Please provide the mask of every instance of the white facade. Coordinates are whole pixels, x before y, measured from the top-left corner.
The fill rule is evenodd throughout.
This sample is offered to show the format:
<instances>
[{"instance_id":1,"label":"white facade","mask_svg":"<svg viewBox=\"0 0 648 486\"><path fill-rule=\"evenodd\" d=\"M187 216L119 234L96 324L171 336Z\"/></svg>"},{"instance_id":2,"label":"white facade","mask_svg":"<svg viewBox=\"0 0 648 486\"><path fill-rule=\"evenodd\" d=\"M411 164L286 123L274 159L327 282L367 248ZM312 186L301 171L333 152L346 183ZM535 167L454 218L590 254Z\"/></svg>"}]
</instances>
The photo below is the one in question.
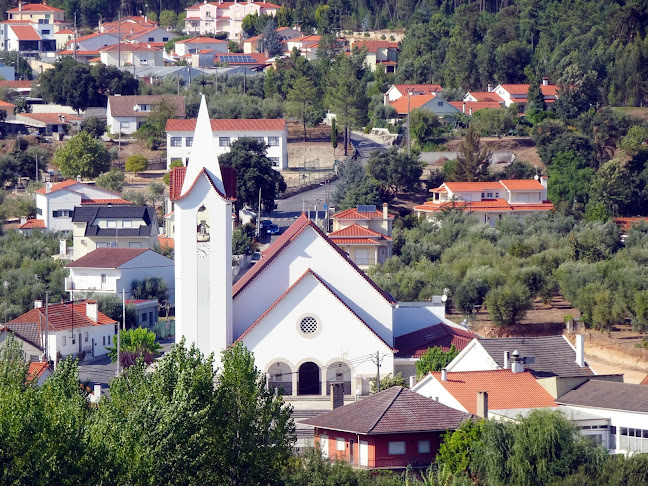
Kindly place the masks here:
<instances>
[{"instance_id":1,"label":"white facade","mask_svg":"<svg viewBox=\"0 0 648 486\"><path fill-rule=\"evenodd\" d=\"M149 277L158 277L165 281L169 288L169 300L173 306L175 293L175 266L174 261L151 250L149 250L116 268L86 267L68 267L70 273L65 282L65 290L71 293L71 297L80 292L88 294L113 294L121 297L124 290L126 299L132 298L132 285L133 281Z\"/></svg>"},{"instance_id":2,"label":"white facade","mask_svg":"<svg viewBox=\"0 0 648 486\"><path fill-rule=\"evenodd\" d=\"M186 9L185 32L190 35L198 35L213 34L226 31L230 40L238 40L242 32L242 19L249 14L266 15L275 16L280 7L269 2L255 2L251 0L243 1L226 2L218 1L200 3Z\"/></svg>"},{"instance_id":3,"label":"white facade","mask_svg":"<svg viewBox=\"0 0 648 486\"><path fill-rule=\"evenodd\" d=\"M76 42L77 50L84 51L97 51L102 48L116 44L119 39L117 34L113 33L96 33L90 35L77 38ZM68 42L68 49L72 49L75 43L73 39Z\"/></svg>"},{"instance_id":4,"label":"white facade","mask_svg":"<svg viewBox=\"0 0 648 486\"><path fill-rule=\"evenodd\" d=\"M151 48L144 44L122 44L121 51L114 45L100 50L100 54L101 62L108 66L126 66L145 67L155 67L164 66L163 50Z\"/></svg>"},{"instance_id":5,"label":"white facade","mask_svg":"<svg viewBox=\"0 0 648 486\"><path fill-rule=\"evenodd\" d=\"M26 21L25 24L8 24L4 23L0 24L0 44L3 50L14 51L19 51L25 56L30 57L36 55L43 57L54 57L56 50L55 26L52 24L37 24Z\"/></svg>"},{"instance_id":6,"label":"white facade","mask_svg":"<svg viewBox=\"0 0 648 486\"><path fill-rule=\"evenodd\" d=\"M174 46L175 53L179 56L183 56L191 54L195 54L206 49L212 50L216 53L228 53L228 43L225 41L209 38L198 38L196 39L189 39L182 41L176 42Z\"/></svg>"},{"instance_id":7,"label":"white facade","mask_svg":"<svg viewBox=\"0 0 648 486\"><path fill-rule=\"evenodd\" d=\"M88 326L54 332L50 332L48 336L48 345L49 355L53 360L60 353L63 359L68 355L76 355L83 352L90 356L94 357L106 355L108 351L107 347L117 345L114 341L116 332L116 324L107 324L98 326Z\"/></svg>"},{"instance_id":8,"label":"white facade","mask_svg":"<svg viewBox=\"0 0 648 486\"><path fill-rule=\"evenodd\" d=\"M213 148L215 156L219 156L229 152L231 144L240 138L249 137L263 141L267 145L266 153L276 170L285 170L288 166L287 143L287 127L282 130L213 130L212 134L216 143ZM170 167L171 162L180 161L186 166L190 156L194 135L192 130L167 130L167 168ZM226 124L227 120L218 120L222 124Z\"/></svg>"}]
</instances>

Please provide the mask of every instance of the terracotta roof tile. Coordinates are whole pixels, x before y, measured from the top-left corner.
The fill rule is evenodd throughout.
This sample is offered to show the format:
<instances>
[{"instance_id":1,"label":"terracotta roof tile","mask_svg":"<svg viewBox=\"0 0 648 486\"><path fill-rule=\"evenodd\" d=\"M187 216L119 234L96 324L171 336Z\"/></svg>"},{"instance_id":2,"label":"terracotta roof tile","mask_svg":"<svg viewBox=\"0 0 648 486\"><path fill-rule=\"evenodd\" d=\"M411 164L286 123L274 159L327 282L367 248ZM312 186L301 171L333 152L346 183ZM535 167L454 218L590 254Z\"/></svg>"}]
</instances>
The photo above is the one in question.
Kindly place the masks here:
<instances>
[{"instance_id":1,"label":"terracotta roof tile","mask_svg":"<svg viewBox=\"0 0 648 486\"><path fill-rule=\"evenodd\" d=\"M392 240L392 238L386 236L380 233L361 226L357 224L352 224L352 225L330 233L329 232L328 237L332 239L361 238L368 238L380 240L384 239L387 240Z\"/></svg>"},{"instance_id":2,"label":"terracotta roof tile","mask_svg":"<svg viewBox=\"0 0 648 486\"><path fill-rule=\"evenodd\" d=\"M67 113L19 113L20 117L27 118L39 122L49 124L56 124L69 123L79 121L81 121L81 118ZM65 116L65 120L58 117L62 115Z\"/></svg>"},{"instance_id":3,"label":"terracotta roof tile","mask_svg":"<svg viewBox=\"0 0 648 486\"><path fill-rule=\"evenodd\" d=\"M48 329L52 332L71 329L74 327L81 327L107 325L115 325L117 322L99 311L97 322L90 319L86 314L86 301L72 303L50 304L47 309L47 313L49 320ZM40 308L35 308L9 322L19 335L21 325L32 325L40 322L41 330L45 325L46 310L44 306Z\"/></svg>"},{"instance_id":4,"label":"terracotta roof tile","mask_svg":"<svg viewBox=\"0 0 648 486\"><path fill-rule=\"evenodd\" d=\"M11 25L10 27L13 31L18 39L22 41L26 41L35 40L37 41L42 39L38 32L31 26Z\"/></svg>"},{"instance_id":5,"label":"terracotta roof tile","mask_svg":"<svg viewBox=\"0 0 648 486\"><path fill-rule=\"evenodd\" d=\"M26 3L19 7L15 7L6 11L9 13L32 12L63 12L65 11L45 4L39 3Z\"/></svg>"},{"instance_id":6,"label":"terracotta roof tile","mask_svg":"<svg viewBox=\"0 0 648 486\"><path fill-rule=\"evenodd\" d=\"M640 223L642 221L648 222L648 218L642 217L617 217L613 219L618 226L619 226L622 231L625 232L629 231L633 225Z\"/></svg>"},{"instance_id":7,"label":"terracotta roof tile","mask_svg":"<svg viewBox=\"0 0 648 486\"><path fill-rule=\"evenodd\" d=\"M494 101L500 103L504 103L504 100L497 93L493 92L473 92L469 91L468 94L475 98L479 102L490 102Z\"/></svg>"},{"instance_id":8,"label":"terracotta roof tile","mask_svg":"<svg viewBox=\"0 0 648 486\"><path fill-rule=\"evenodd\" d=\"M26 80L9 81L7 80L0 80L0 87L5 87L14 89L27 88L32 88L32 81Z\"/></svg>"},{"instance_id":9,"label":"terracotta roof tile","mask_svg":"<svg viewBox=\"0 0 648 486\"><path fill-rule=\"evenodd\" d=\"M487 101L483 102L479 101L475 102L471 101L453 101L449 104L466 114L471 114L483 109L501 109L500 103L493 101Z\"/></svg>"},{"instance_id":10,"label":"terracotta roof tile","mask_svg":"<svg viewBox=\"0 0 648 486\"><path fill-rule=\"evenodd\" d=\"M230 167L224 166L220 167L223 185L226 194L222 194L216 186L208 172L203 168L185 194L181 194L186 174L186 167L174 167L170 175L170 198L175 201L183 199L191 190L201 176L205 176L219 195L225 199L236 200L236 170Z\"/></svg>"},{"instance_id":11,"label":"terracotta roof tile","mask_svg":"<svg viewBox=\"0 0 648 486\"><path fill-rule=\"evenodd\" d=\"M648 376L647 374L645 378L644 376L644 379L639 383L642 385L648 385Z\"/></svg>"},{"instance_id":12,"label":"terracotta roof tile","mask_svg":"<svg viewBox=\"0 0 648 486\"><path fill-rule=\"evenodd\" d=\"M355 271L361 276L388 302L395 306L396 302L393 297L383 290L354 263L349 259L348 255L323 233L321 229L308 219L304 213L263 253L262 259L249 269L236 283L233 287L233 295L235 299L242 290L243 290L286 248L297 238L302 231L309 227L322 237L334 250L338 252Z\"/></svg>"},{"instance_id":13,"label":"terracotta roof tile","mask_svg":"<svg viewBox=\"0 0 648 486\"><path fill-rule=\"evenodd\" d=\"M35 191L37 193L42 194L50 194L74 185L79 183L78 181L69 179L59 183L53 184L49 192L49 193L46 192L46 188L42 188Z\"/></svg>"},{"instance_id":14,"label":"terracotta roof tile","mask_svg":"<svg viewBox=\"0 0 648 486\"><path fill-rule=\"evenodd\" d=\"M524 190L537 190L541 191L545 189L543 185L537 180L533 179L522 179L518 180L501 180L500 183L507 189L511 191Z\"/></svg>"},{"instance_id":15,"label":"terracotta roof tile","mask_svg":"<svg viewBox=\"0 0 648 486\"><path fill-rule=\"evenodd\" d=\"M120 198L100 198L102 199L97 198L93 199L89 198L84 198L80 201L82 205L112 205L110 204L119 205L128 205L133 204L133 202Z\"/></svg>"},{"instance_id":16,"label":"terracotta roof tile","mask_svg":"<svg viewBox=\"0 0 648 486\"><path fill-rule=\"evenodd\" d=\"M355 219L360 220L379 219L383 219L383 212L378 210L370 212L359 212L357 207L351 208L338 212L331 216L332 219L344 220ZM392 219L395 217L392 215L388 215L388 219Z\"/></svg>"},{"instance_id":17,"label":"terracotta roof tile","mask_svg":"<svg viewBox=\"0 0 648 486\"><path fill-rule=\"evenodd\" d=\"M375 434L420 432L454 430L458 428L470 415L442 404L435 400L424 397L403 387L395 386L354 403L344 406L305 420L300 423L325 429L357 433L368 435Z\"/></svg>"},{"instance_id":18,"label":"terracotta roof tile","mask_svg":"<svg viewBox=\"0 0 648 486\"><path fill-rule=\"evenodd\" d=\"M386 48L397 49L399 46L397 42L394 42L378 40L379 41L359 41L354 43L353 46L357 46L360 49L367 48L367 52L374 53L378 51L378 49L382 49Z\"/></svg>"},{"instance_id":19,"label":"terracotta roof tile","mask_svg":"<svg viewBox=\"0 0 648 486\"><path fill-rule=\"evenodd\" d=\"M30 382L34 380L38 380L49 367L49 364L46 362L30 362L29 367L27 373L27 382Z\"/></svg>"},{"instance_id":20,"label":"terracotta roof tile","mask_svg":"<svg viewBox=\"0 0 648 486\"><path fill-rule=\"evenodd\" d=\"M405 95L390 103L390 104L396 111L399 115L408 114L408 98L410 111L420 107L424 105L436 97L436 94L432 94L420 95L411 95L409 96Z\"/></svg>"},{"instance_id":21,"label":"terracotta roof tile","mask_svg":"<svg viewBox=\"0 0 648 486\"><path fill-rule=\"evenodd\" d=\"M429 348L440 347L444 351L448 351L453 344L458 351L462 350L477 336L469 331L455 328L442 323L440 323L395 338L395 347L399 350L394 357L403 358L418 358L424 354Z\"/></svg>"},{"instance_id":22,"label":"terracotta roof tile","mask_svg":"<svg viewBox=\"0 0 648 486\"><path fill-rule=\"evenodd\" d=\"M170 187L170 199L175 200L179 198L181 194L185 176L187 168L183 166L184 167L175 167L171 170L169 179Z\"/></svg>"},{"instance_id":23,"label":"terracotta roof tile","mask_svg":"<svg viewBox=\"0 0 648 486\"><path fill-rule=\"evenodd\" d=\"M223 131L282 131L286 129L286 119L210 119L211 129L216 132ZM165 129L167 131L183 131L194 132L196 124L196 119L168 119Z\"/></svg>"},{"instance_id":24,"label":"terracotta roof tile","mask_svg":"<svg viewBox=\"0 0 648 486\"><path fill-rule=\"evenodd\" d=\"M109 268L113 269L117 268L138 256L150 250L145 248L98 248L67 265L68 268Z\"/></svg>"},{"instance_id":25,"label":"terracotta roof tile","mask_svg":"<svg viewBox=\"0 0 648 486\"><path fill-rule=\"evenodd\" d=\"M44 220L36 219L28 219L25 223L19 226L19 229L45 229L45 222Z\"/></svg>"},{"instance_id":26,"label":"terracotta roof tile","mask_svg":"<svg viewBox=\"0 0 648 486\"><path fill-rule=\"evenodd\" d=\"M449 190L453 192L459 192L470 191L479 192L491 189L504 189L500 182L447 182L442 185L442 187L445 186Z\"/></svg>"},{"instance_id":27,"label":"terracotta roof tile","mask_svg":"<svg viewBox=\"0 0 648 486\"><path fill-rule=\"evenodd\" d=\"M429 94L441 91L444 89L438 84L395 84L394 86L403 96L407 96L407 91L410 90L417 93L424 93Z\"/></svg>"},{"instance_id":28,"label":"terracotta roof tile","mask_svg":"<svg viewBox=\"0 0 648 486\"><path fill-rule=\"evenodd\" d=\"M494 410L507 409L551 407L556 406L553 398L536 380L531 372L514 373L510 370L500 370L465 372L447 372L447 381L441 381L441 372L434 372L430 373L454 398L458 400L465 409L474 414L477 412L476 402L477 392L482 391L488 392L488 408Z\"/></svg>"},{"instance_id":29,"label":"terracotta roof tile","mask_svg":"<svg viewBox=\"0 0 648 486\"><path fill-rule=\"evenodd\" d=\"M158 241L161 247L164 248L174 248L174 238L170 238L165 236L159 235L158 237Z\"/></svg>"},{"instance_id":30,"label":"terracotta roof tile","mask_svg":"<svg viewBox=\"0 0 648 486\"><path fill-rule=\"evenodd\" d=\"M143 104L150 105L152 108L164 99L176 106L176 116L182 118L186 117L184 98L182 95L134 95L130 96L110 96L108 102L112 116L141 117L145 117L149 116L151 112L134 111L134 106Z\"/></svg>"},{"instance_id":31,"label":"terracotta roof tile","mask_svg":"<svg viewBox=\"0 0 648 486\"><path fill-rule=\"evenodd\" d=\"M176 44L183 44L204 43L219 44L223 44L227 43L226 41L212 38L208 37L195 37L197 38L193 38L180 41L176 42Z\"/></svg>"}]
</instances>

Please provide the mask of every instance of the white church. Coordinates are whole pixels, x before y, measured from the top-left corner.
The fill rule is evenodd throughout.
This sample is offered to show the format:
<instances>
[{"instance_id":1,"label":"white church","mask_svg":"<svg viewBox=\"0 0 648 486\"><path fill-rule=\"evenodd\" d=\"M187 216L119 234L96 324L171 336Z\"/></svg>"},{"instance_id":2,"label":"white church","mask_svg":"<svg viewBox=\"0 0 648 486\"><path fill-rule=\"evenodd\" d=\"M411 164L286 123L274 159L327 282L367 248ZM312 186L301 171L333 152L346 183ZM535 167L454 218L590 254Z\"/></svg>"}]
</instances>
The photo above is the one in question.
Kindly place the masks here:
<instances>
[{"instance_id":1,"label":"white church","mask_svg":"<svg viewBox=\"0 0 648 486\"><path fill-rule=\"evenodd\" d=\"M423 340L436 336L443 329L465 330L445 318L445 309L440 297L431 302L400 303L381 289L350 260L348 256L303 214L264 252L262 259L232 286L232 203L235 197L235 177L230 168L219 168L206 104L203 97L198 117L188 166L174 169L171 186L175 215L176 343L184 336L188 345L195 343L206 355L214 351L217 361L222 350L239 340L254 353L257 367L269 376L270 385L282 389L285 395L327 395L333 382L343 382L345 394L369 394L370 380L376 376L378 356L381 376L402 372L405 377L415 374L415 357L399 355L396 343L408 341L408 335Z\"/></svg>"}]
</instances>

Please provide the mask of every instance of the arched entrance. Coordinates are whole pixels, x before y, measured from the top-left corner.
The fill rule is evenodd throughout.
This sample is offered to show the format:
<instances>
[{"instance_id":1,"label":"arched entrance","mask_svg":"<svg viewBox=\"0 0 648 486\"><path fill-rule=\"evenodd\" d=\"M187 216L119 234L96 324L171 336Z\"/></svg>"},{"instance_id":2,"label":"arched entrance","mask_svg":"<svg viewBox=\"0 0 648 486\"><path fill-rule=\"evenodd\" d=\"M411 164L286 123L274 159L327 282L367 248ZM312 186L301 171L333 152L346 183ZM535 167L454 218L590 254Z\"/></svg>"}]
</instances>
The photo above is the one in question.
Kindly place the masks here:
<instances>
[{"instance_id":1,"label":"arched entrance","mask_svg":"<svg viewBox=\"0 0 648 486\"><path fill-rule=\"evenodd\" d=\"M320 382L320 371L318 365L312 362L304 362L299 368L298 395L318 395L321 393Z\"/></svg>"},{"instance_id":2,"label":"arched entrance","mask_svg":"<svg viewBox=\"0 0 648 486\"><path fill-rule=\"evenodd\" d=\"M351 371L349 367L346 363L339 361L328 366L326 373L327 387L326 392L328 396L330 393L331 383L343 383L345 395L351 395Z\"/></svg>"},{"instance_id":3,"label":"arched entrance","mask_svg":"<svg viewBox=\"0 0 648 486\"><path fill-rule=\"evenodd\" d=\"M292 371L290 367L287 363L278 361L272 364L268 369L269 388L273 389L277 387L282 395L293 395L292 384Z\"/></svg>"}]
</instances>

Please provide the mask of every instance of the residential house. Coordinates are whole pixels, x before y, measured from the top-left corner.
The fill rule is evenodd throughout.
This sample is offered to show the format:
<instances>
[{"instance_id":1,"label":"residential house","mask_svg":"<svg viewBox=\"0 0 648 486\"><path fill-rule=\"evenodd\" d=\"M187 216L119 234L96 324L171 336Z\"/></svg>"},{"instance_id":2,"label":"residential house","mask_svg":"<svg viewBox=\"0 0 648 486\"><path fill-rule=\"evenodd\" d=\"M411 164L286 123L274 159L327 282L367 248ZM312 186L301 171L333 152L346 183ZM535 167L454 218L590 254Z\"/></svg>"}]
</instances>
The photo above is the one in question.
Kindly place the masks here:
<instances>
[{"instance_id":1,"label":"residential house","mask_svg":"<svg viewBox=\"0 0 648 486\"><path fill-rule=\"evenodd\" d=\"M383 262L392 255L392 233L393 215L389 215L387 204L383 204L383 211L378 211L374 205L366 206L358 206L335 214L330 218L333 222L333 231L327 236L344 251L348 254L350 259L362 269Z\"/></svg>"},{"instance_id":2,"label":"residential house","mask_svg":"<svg viewBox=\"0 0 648 486\"><path fill-rule=\"evenodd\" d=\"M179 36L174 33L157 26L152 26L150 27L146 27L139 29L130 29L125 32L126 33L120 37L131 43L157 45L164 44L170 40ZM115 30L114 29L109 32L114 34Z\"/></svg>"},{"instance_id":3,"label":"residential house","mask_svg":"<svg viewBox=\"0 0 648 486\"><path fill-rule=\"evenodd\" d=\"M158 24L150 19L145 15L141 15L137 16L129 16L110 22L99 22L98 32L115 32L123 30L125 33L130 28L134 27L143 29L157 26Z\"/></svg>"},{"instance_id":4,"label":"residential house","mask_svg":"<svg viewBox=\"0 0 648 486\"><path fill-rule=\"evenodd\" d=\"M407 118L407 114L415 109L426 110L434 114L441 119L451 119L462 111L436 94L420 95L411 95L401 97L389 103L396 112L397 118L402 119Z\"/></svg>"},{"instance_id":5,"label":"residential house","mask_svg":"<svg viewBox=\"0 0 648 486\"><path fill-rule=\"evenodd\" d=\"M495 92L493 90L492 85L488 84L488 90L484 92L468 91L464 97L463 101L470 102L497 102L500 106L504 106L504 99Z\"/></svg>"},{"instance_id":6,"label":"residential house","mask_svg":"<svg viewBox=\"0 0 648 486\"><path fill-rule=\"evenodd\" d=\"M263 70L268 64L268 58L263 53L237 54L223 54L215 52L214 57L214 65L219 65L227 67L245 67L251 70L257 70L255 71Z\"/></svg>"},{"instance_id":7,"label":"residential house","mask_svg":"<svg viewBox=\"0 0 648 486\"><path fill-rule=\"evenodd\" d=\"M125 304L133 307L137 315L137 322L140 327L151 328L157 325L158 321L158 312L159 304L156 299L149 300L141 299L127 299Z\"/></svg>"},{"instance_id":8,"label":"residential house","mask_svg":"<svg viewBox=\"0 0 648 486\"><path fill-rule=\"evenodd\" d=\"M455 208L464 210L483 223L494 225L499 220L506 216L521 218L533 213L553 210L554 206L547 199L547 178L542 177L538 180L501 180L497 182L450 182L444 183L438 188L429 190L433 193L434 199L414 207L419 217L423 215L430 218L440 211Z\"/></svg>"},{"instance_id":9,"label":"residential house","mask_svg":"<svg viewBox=\"0 0 648 486\"><path fill-rule=\"evenodd\" d=\"M443 89L440 85L436 84L393 84L387 91L384 96L384 104L387 105L396 100L409 94L412 96L439 94Z\"/></svg>"},{"instance_id":10,"label":"residential house","mask_svg":"<svg viewBox=\"0 0 648 486\"><path fill-rule=\"evenodd\" d=\"M29 96L32 88L32 81L28 80L0 80L0 88L6 88L14 92L23 97Z\"/></svg>"},{"instance_id":11,"label":"residential house","mask_svg":"<svg viewBox=\"0 0 648 486\"><path fill-rule=\"evenodd\" d=\"M64 113L18 113L15 117L15 122L25 125L28 129L30 133L46 136L54 136L61 137L68 134L74 134L80 130L82 118L75 115Z\"/></svg>"},{"instance_id":12,"label":"residential house","mask_svg":"<svg viewBox=\"0 0 648 486\"><path fill-rule=\"evenodd\" d=\"M524 113L528 102L527 98L530 85L528 84L505 84L499 85L493 91L502 98L506 107L510 107L513 103L517 104L519 113ZM554 103L558 96L558 85L549 84L548 78L544 77L540 88L544 98L545 103Z\"/></svg>"},{"instance_id":13,"label":"residential house","mask_svg":"<svg viewBox=\"0 0 648 486\"><path fill-rule=\"evenodd\" d=\"M460 101L458 102L450 102L450 104L459 110L464 114L471 116L478 111L484 109L501 109L500 103L493 101Z\"/></svg>"},{"instance_id":14,"label":"residential house","mask_svg":"<svg viewBox=\"0 0 648 486\"><path fill-rule=\"evenodd\" d=\"M169 300L173 305L174 299L174 261L147 248L98 248L84 256L75 260L67 265L70 273L65 282L65 290L70 292L71 297L80 292L87 294L109 294L121 297L124 291L126 299L132 299L132 282L148 277L162 279L169 286ZM144 311L149 312L150 305L146 305ZM157 312L155 312L155 321L157 321Z\"/></svg>"},{"instance_id":15,"label":"residential house","mask_svg":"<svg viewBox=\"0 0 648 486\"><path fill-rule=\"evenodd\" d=\"M197 53L206 49L212 50L216 53L228 53L228 43L225 41L209 37L197 37L175 42L175 53L179 56L184 56Z\"/></svg>"},{"instance_id":16,"label":"residential house","mask_svg":"<svg viewBox=\"0 0 648 486\"><path fill-rule=\"evenodd\" d=\"M186 8L185 31L188 35L201 36L225 32L230 40L239 40L242 36L242 21L245 16L250 14L274 16L281 7L266 1L240 0L228 1L218 0L218 1L198 3L190 7Z\"/></svg>"},{"instance_id":17,"label":"residential house","mask_svg":"<svg viewBox=\"0 0 648 486\"><path fill-rule=\"evenodd\" d=\"M0 110L4 110L7 116L8 117L12 117L15 113L16 106L15 104L0 100Z\"/></svg>"},{"instance_id":18,"label":"residential house","mask_svg":"<svg viewBox=\"0 0 648 486\"><path fill-rule=\"evenodd\" d=\"M648 452L648 387L640 384L633 384L597 379L589 379L556 399L556 403L563 408L592 416L604 421L595 426L589 427L588 435L592 435L601 443L607 447L610 453L621 454L644 453Z\"/></svg>"},{"instance_id":19,"label":"residential house","mask_svg":"<svg viewBox=\"0 0 648 486\"><path fill-rule=\"evenodd\" d=\"M352 46L356 46L360 49L367 49L366 61L371 70L375 71L378 65L383 65L386 73L394 73L398 64L399 43L380 40L369 40L365 41L357 41Z\"/></svg>"},{"instance_id":20,"label":"residential house","mask_svg":"<svg viewBox=\"0 0 648 486\"><path fill-rule=\"evenodd\" d=\"M289 40L295 39L303 35L300 31L289 27L281 27L277 29L277 33L281 42L286 42ZM252 53L259 53L259 42L263 36L257 35L244 40L243 43L243 52L247 54Z\"/></svg>"},{"instance_id":21,"label":"residential house","mask_svg":"<svg viewBox=\"0 0 648 486\"><path fill-rule=\"evenodd\" d=\"M61 25L66 24L64 17L64 10L49 6L46 2L40 3L28 3L18 2L18 6L11 9L7 10L8 20L19 21L27 21L42 25Z\"/></svg>"},{"instance_id":22,"label":"residential house","mask_svg":"<svg viewBox=\"0 0 648 486\"><path fill-rule=\"evenodd\" d=\"M118 194L73 180L67 180L60 183L53 184L48 182L45 187L35 191L36 213L36 218L28 221L18 229L38 228L50 230L68 232L73 230L72 217L75 208L80 206L127 205L133 204L121 198Z\"/></svg>"},{"instance_id":23,"label":"residential house","mask_svg":"<svg viewBox=\"0 0 648 486\"><path fill-rule=\"evenodd\" d=\"M307 60L313 60L317 59L317 53L321 36L319 35L307 35L305 36L293 38L286 41L286 52L291 53L294 48L298 49Z\"/></svg>"},{"instance_id":24,"label":"residential house","mask_svg":"<svg viewBox=\"0 0 648 486\"><path fill-rule=\"evenodd\" d=\"M23 56L30 57L53 57L57 47L56 33L60 30L67 29L68 25L64 19L64 11L45 4L18 2L18 6L7 11L8 19L0 24L0 47L4 50L21 52Z\"/></svg>"},{"instance_id":25,"label":"residential house","mask_svg":"<svg viewBox=\"0 0 648 486\"><path fill-rule=\"evenodd\" d=\"M266 153L276 171L288 168L287 141L287 128L285 119L210 119L213 138L213 149L211 153L216 156L229 152L231 144L240 138L249 137L262 142L267 146ZM180 161L186 166L190 155L196 123L196 119L169 119L166 124L167 144L167 168L170 167L171 162Z\"/></svg>"},{"instance_id":26,"label":"residential house","mask_svg":"<svg viewBox=\"0 0 648 486\"><path fill-rule=\"evenodd\" d=\"M27 381L30 383L35 383L38 387L42 386L45 381L48 377L52 375L53 370L50 364L46 362L30 362L27 372Z\"/></svg>"},{"instance_id":27,"label":"residential house","mask_svg":"<svg viewBox=\"0 0 648 486\"><path fill-rule=\"evenodd\" d=\"M433 399L426 398L403 387L395 386L356 402L335 409L300 422L314 427L315 443L320 449L324 457L345 461L354 466L364 468L378 468L399 469L411 466L417 468L426 468L434 461L445 432L455 430L465 421L471 419L471 415L446 406Z\"/></svg>"},{"instance_id":28,"label":"residential house","mask_svg":"<svg viewBox=\"0 0 648 486\"><path fill-rule=\"evenodd\" d=\"M426 397L432 398L445 405L462 411L484 416L492 411L555 407L554 398L536 380L533 374L528 371L514 371L510 369L486 371L448 372L444 369L440 372L431 372L410 389ZM487 392L487 398L479 393Z\"/></svg>"},{"instance_id":29,"label":"residential house","mask_svg":"<svg viewBox=\"0 0 648 486\"><path fill-rule=\"evenodd\" d=\"M135 44L122 42L122 43L100 48L99 50L101 62L108 66L133 66L137 67L144 66L164 66L163 51L161 48L151 46L150 44Z\"/></svg>"},{"instance_id":30,"label":"residential house","mask_svg":"<svg viewBox=\"0 0 648 486\"><path fill-rule=\"evenodd\" d=\"M54 35L56 43L57 50L64 50L67 44L74 36L74 31L69 29L61 29L56 31Z\"/></svg>"},{"instance_id":31,"label":"residential house","mask_svg":"<svg viewBox=\"0 0 648 486\"><path fill-rule=\"evenodd\" d=\"M122 248L145 249L151 248L157 243L158 225L154 208L150 207L125 205L126 206L100 206L76 207L72 215L73 233L73 259L77 260L98 248Z\"/></svg>"},{"instance_id":32,"label":"residential house","mask_svg":"<svg viewBox=\"0 0 648 486\"><path fill-rule=\"evenodd\" d=\"M83 353L95 357L107 354L107 347L114 345L113 338L117 330L117 322L98 311L98 303L94 300L86 300L79 302L71 302L52 304L45 307L39 301L35 308L12 320L6 325L6 329L21 339L32 343L45 357L44 362L55 361L68 355L78 355Z\"/></svg>"},{"instance_id":33,"label":"residential house","mask_svg":"<svg viewBox=\"0 0 648 486\"><path fill-rule=\"evenodd\" d=\"M120 133L131 134L138 130L146 120L146 119L160 102L164 100L176 106L176 118L185 118L186 115L185 110L184 97L180 95L143 95L121 96L117 95L108 97L107 114L107 124L110 128L111 133L116 134Z\"/></svg>"},{"instance_id":34,"label":"residential house","mask_svg":"<svg viewBox=\"0 0 648 486\"><path fill-rule=\"evenodd\" d=\"M75 50L80 51L92 51L97 52L97 57L99 54L99 49L117 44L119 40L119 37L117 33L109 32L94 32L94 33L70 39L66 45L67 49L71 51Z\"/></svg>"},{"instance_id":35,"label":"residential house","mask_svg":"<svg viewBox=\"0 0 648 486\"><path fill-rule=\"evenodd\" d=\"M552 336L500 338L474 338L446 368L448 372L496 370L510 368L513 362L512 357L516 351L521 359L527 358L523 365L525 370L530 371L537 379L557 376L564 377L590 376L594 374L585 361L584 356L584 342L582 338L576 340L578 347L574 347L564 334Z\"/></svg>"}]
</instances>

